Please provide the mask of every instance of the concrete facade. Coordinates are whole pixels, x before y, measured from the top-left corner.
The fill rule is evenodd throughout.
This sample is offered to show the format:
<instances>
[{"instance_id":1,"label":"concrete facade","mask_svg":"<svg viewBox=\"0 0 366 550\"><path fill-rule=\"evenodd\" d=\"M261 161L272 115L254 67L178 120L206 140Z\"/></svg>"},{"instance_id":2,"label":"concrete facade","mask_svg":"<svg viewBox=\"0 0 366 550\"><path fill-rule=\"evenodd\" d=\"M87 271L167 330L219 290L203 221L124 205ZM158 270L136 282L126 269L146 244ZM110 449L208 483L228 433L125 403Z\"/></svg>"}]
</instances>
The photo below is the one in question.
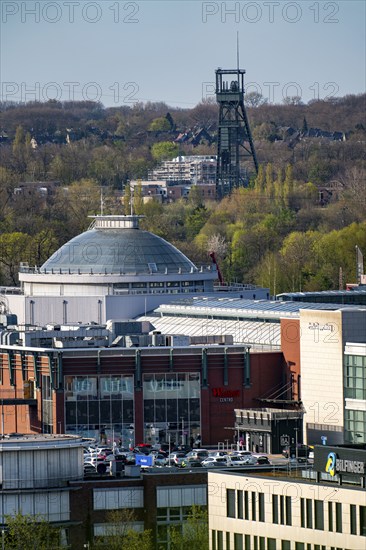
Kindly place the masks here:
<instances>
[{"instance_id":1,"label":"concrete facade","mask_svg":"<svg viewBox=\"0 0 366 550\"><path fill-rule=\"evenodd\" d=\"M328 550L335 549L360 550L366 546L366 491L358 486L344 486L340 487L335 484L317 483L313 480L273 476L269 474L238 473L211 471L208 474L208 493L210 550L227 550L231 548L238 550L250 550L255 548L259 550Z\"/></svg>"},{"instance_id":2,"label":"concrete facade","mask_svg":"<svg viewBox=\"0 0 366 550\"><path fill-rule=\"evenodd\" d=\"M304 431L305 441L321 443L321 437L326 437L328 444L344 443L344 403L344 372L343 365L346 342L366 342L366 309L350 310L345 308L337 311L328 311L300 310L300 349L301 371L301 391L302 399L306 412L304 416Z\"/></svg>"}]
</instances>

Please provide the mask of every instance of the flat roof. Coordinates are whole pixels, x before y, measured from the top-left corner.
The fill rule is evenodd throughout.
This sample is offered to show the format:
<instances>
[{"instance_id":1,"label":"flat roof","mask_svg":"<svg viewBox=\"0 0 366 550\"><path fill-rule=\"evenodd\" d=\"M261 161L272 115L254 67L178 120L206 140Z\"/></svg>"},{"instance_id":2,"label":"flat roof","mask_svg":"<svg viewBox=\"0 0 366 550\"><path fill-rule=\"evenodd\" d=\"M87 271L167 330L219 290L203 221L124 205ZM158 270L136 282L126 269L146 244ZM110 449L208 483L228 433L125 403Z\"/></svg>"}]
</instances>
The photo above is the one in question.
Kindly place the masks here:
<instances>
[{"instance_id":1,"label":"flat roof","mask_svg":"<svg viewBox=\"0 0 366 550\"><path fill-rule=\"evenodd\" d=\"M217 317L234 316L238 318L246 318L271 319L278 320L283 317L298 318L300 310L305 309L320 310L357 309L363 308L360 305L302 302L271 300L249 300L241 298L229 297L215 297L193 296L186 299L180 299L168 304L162 304L154 311L163 315L187 314L187 316L208 315Z\"/></svg>"},{"instance_id":2,"label":"flat roof","mask_svg":"<svg viewBox=\"0 0 366 550\"><path fill-rule=\"evenodd\" d=\"M361 296L366 295L366 288L362 289L342 290L309 291L305 292L285 292L277 295L278 298L283 296L288 297L308 297L315 296L313 297L330 296L348 296L357 295Z\"/></svg>"}]
</instances>

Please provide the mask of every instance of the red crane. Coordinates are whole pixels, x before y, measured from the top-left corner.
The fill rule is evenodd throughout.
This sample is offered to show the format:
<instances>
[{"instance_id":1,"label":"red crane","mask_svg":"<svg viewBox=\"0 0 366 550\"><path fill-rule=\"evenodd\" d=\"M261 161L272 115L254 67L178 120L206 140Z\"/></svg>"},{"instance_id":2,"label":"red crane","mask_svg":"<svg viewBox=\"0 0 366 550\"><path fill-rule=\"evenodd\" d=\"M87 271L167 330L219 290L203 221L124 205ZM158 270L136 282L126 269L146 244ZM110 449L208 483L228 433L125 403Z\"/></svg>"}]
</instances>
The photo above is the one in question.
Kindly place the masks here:
<instances>
[{"instance_id":1,"label":"red crane","mask_svg":"<svg viewBox=\"0 0 366 550\"><path fill-rule=\"evenodd\" d=\"M220 282L221 285L224 285L224 280L218 264L218 263L216 259L215 252L213 251L209 253L209 255L211 258L214 265L216 265L217 272L218 274L218 278Z\"/></svg>"}]
</instances>

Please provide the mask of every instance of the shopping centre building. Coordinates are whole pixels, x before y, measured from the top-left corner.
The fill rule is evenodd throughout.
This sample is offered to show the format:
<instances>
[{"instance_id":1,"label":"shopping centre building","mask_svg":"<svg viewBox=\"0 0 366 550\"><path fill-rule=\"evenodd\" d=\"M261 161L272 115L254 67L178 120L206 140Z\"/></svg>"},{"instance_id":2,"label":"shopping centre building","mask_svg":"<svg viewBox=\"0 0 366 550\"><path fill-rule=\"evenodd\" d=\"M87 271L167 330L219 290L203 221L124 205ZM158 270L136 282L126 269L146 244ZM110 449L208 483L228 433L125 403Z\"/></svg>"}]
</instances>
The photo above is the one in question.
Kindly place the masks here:
<instances>
[{"instance_id":1,"label":"shopping centre building","mask_svg":"<svg viewBox=\"0 0 366 550\"><path fill-rule=\"evenodd\" d=\"M60 349L1 345L0 352L1 390L0 395L5 432L23 432L70 433L101 439L121 441L125 446L141 442L164 442L189 443L200 438L202 445L233 440L234 433L226 428L234 425L234 408L256 406L258 396L264 395L283 382L283 357L281 352L251 353L246 346L194 346L172 347L155 346L136 348L132 347L124 348L118 347L87 349L83 348Z\"/></svg>"},{"instance_id":2,"label":"shopping centre building","mask_svg":"<svg viewBox=\"0 0 366 550\"><path fill-rule=\"evenodd\" d=\"M93 437L117 438L126 443L145 441L194 441L199 437L203 445L243 438L265 452L278 447L282 434L311 443L366 443L366 393L365 382L366 308L356 304L269 301L269 290L248 285L216 286L216 265L197 267L175 247L155 235L140 229L138 216L96 216L90 229L64 245L38 269L22 264L19 276L21 286L17 289L0 289L0 314L7 319L0 334L0 399L5 431L75 433ZM270 411L274 408L283 409L282 418L287 421L286 410L300 412L289 433L278 430L278 442L271 441L267 434L279 417ZM235 410L245 410L247 418L262 418L256 409L268 409L267 420L248 427L248 422L235 423ZM125 321L133 318L146 329L137 330ZM24 329L11 328L15 321Z\"/></svg>"}]
</instances>

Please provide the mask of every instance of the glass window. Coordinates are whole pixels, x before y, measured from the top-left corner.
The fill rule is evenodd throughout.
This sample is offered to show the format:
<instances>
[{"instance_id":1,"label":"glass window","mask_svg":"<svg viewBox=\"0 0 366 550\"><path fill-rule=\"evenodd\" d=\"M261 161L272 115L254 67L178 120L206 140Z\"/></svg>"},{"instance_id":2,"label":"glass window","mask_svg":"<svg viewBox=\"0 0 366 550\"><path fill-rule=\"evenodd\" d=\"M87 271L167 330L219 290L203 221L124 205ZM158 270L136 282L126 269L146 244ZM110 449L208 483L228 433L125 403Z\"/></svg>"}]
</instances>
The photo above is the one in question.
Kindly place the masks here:
<instances>
[{"instance_id":1,"label":"glass window","mask_svg":"<svg viewBox=\"0 0 366 550\"><path fill-rule=\"evenodd\" d=\"M254 521L256 521L256 493L254 492L251 493L252 499L252 503L251 501L252 507L252 518L250 518Z\"/></svg>"},{"instance_id":2,"label":"glass window","mask_svg":"<svg viewBox=\"0 0 366 550\"><path fill-rule=\"evenodd\" d=\"M249 518L249 496L248 491L244 491L244 514L245 520L248 520Z\"/></svg>"},{"instance_id":3,"label":"glass window","mask_svg":"<svg viewBox=\"0 0 366 550\"><path fill-rule=\"evenodd\" d=\"M264 494L260 492L259 494L258 492L259 500L259 518L258 518L260 522L264 522L265 520L265 507Z\"/></svg>"},{"instance_id":4,"label":"glass window","mask_svg":"<svg viewBox=\"0 0 366 550\"><path fill-rule=\"evenodd\" d=\"M323 501L318 500L314 500L314 509L315 525L315 529L322 530L324 530L324 505Z\"/></svg>"},{"instance_id":5,"label":"glass window","mask_svg":"<svg viewBox=\"0 0 366 550\"><path fill-rule=\"evenodd\" d=\"M211 533L212 550L216 550L216 530L212 530Z\"/></svg>"},{"instance_id":6,"label":"glass window","mask_svg":"<svg viewBox=\"0 0 366 550\"><path fill-rule=\"evenodd\" d=\"M243 519L243 492L242 490L238 490L237 493L237 516L239 519Z\"/></svg>"},{"instance_id":7,"label":"glass window","mask_svg":"<svg viewBox=\"0 0 366 550\"><path fill-rule=\"evenodd\" d=\"M166 521L167 517L168 509L166 508L157 508L157 519L165 519Z\"/></svg>"},{"instance_id":8,"label":"glass window","mask_svg":"<svg viewBox=\"0 0 366 550\"><path fill-rule=\"evenodd\" d=\"M280 497L280 521L281 525L284 525L284 497L282 494Z\"/></svg>"},{"instance_id":9,"label":"glass window","mask_svg":"<svg viewBox=\"0 0 366 550\"><path fill-rule=\"evenodd\" d=\"M335 503L336 507L336 532L341 533L342 531L342 504L338 502Z\"/></svg>"},{"instance_id":10,"label":"glass window","mask_svg":"<svg viewBox=\"0 0 366 550\"><path fill-rule=\"evenodd\" d=\"M304 528L305 526L305 499L303 498L301 498L300 503L301 522L301 527Z\"/></svg>"},{"instance_id":11,"label":"glass window","mask_svg":"<svg viewBox=\"0 0 366 550\"><path fill-rule=\"evenodd\" d=\"M234 550L244 550L243 547L243 536L242 534L234 533Z\"/></svg>"},{"instance_id":12,"label":"glass window","mask_svg":"<svg viewBox=\"0 0 366 550\"><path fill-rule=\"evenodd\" d=\"M223 532L221 531L217 531L217 550L224 550L223 541Z\"/></svg>"},{"instance_id":13,"label":"glass window","mask_svg":"<svg viewBox=\"0 0 366 550\"><path fill-rule=\"evenodd\" d=\"M100 442L106 443L119 440L126 445L131 442L130 425L134 419L134 393L133 376L124 375L118 376L68 376L64 377L66 432L77 433L86 437L95 437Z\"/></svg>"},{"instance_id":14,"label":"glass window","mask_svg":"<svg viewBox=\"0 0 366 550\"><path fill-rule=\"evenodd\" d=\"M235 518L235 490L233 489L228 489L226 490L227 504L227 517Z\"/></svg>"},{"instance_id":15,"label":"glass window","mask_svg":"<svg viewBox=\"0 0 366 550\"><path fill-rule=\"evenodd\" d=\"M329 501L328 502L328 529L329 531L333 531L333 503Z\"/></svg>"},{"instance_id":16,"label":"glass window","mask_svg":"<svg viewBox=\"0 0 366 550\"><path fill-rule=\"evenodd\" d=\"M292 526L292 507L291 498L290 496L286 496L285 498L286 512L286 525Z\"/></svg>"},{"instance_id":17,"label":"glass window","mask_svg":"<svg viewBox=\"0 0 366 550\"><path fill-rule=\"evenodd\" d=\"M360 528L360 535L366 537L366 506L360 506L359 508Z\"/></svg>"},{"instance_id":18,"label":"glass window","mask_svg":"<svg viewBox=\"0 0 366 550\"><path fill-rule=\"evenodd\" d=\"M313 527L312 508L312 500L310 499L306 499L306 527L310 529L314 528Z\"/></svg>"},{"instance_id":19,"label":"glass window","mask_svg":"<svg viewBox=\"0 0 366 550\"><path fill-rule=\"evenodd\" d=\"M356 535L357 533L357 528L356 509L356 505L350 505L350 530L351 534Z\"/></svg>"},{"instance_id":20,"label":"glass window","mask_svg":"<svg viewBox=\"0 0 366 550\"><path fill-rule=\"evenodd\" d=\"M272 497L272 522L276 524L278 524L278 495L273 494Z\"/></svg>"}]
</instances>

